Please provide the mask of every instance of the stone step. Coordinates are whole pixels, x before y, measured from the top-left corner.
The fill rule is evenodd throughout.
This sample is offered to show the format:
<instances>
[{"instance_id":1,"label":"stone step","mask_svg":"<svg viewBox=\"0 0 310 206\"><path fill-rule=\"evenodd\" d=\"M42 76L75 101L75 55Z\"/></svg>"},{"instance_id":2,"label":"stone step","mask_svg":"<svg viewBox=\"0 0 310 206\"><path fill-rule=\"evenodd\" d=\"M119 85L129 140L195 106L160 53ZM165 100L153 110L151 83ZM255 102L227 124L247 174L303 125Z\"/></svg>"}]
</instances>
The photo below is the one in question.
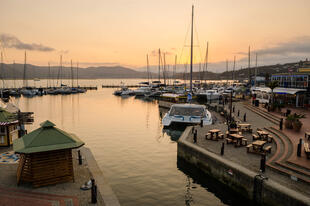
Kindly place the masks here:
<instances>
[{"instance_id":1,"label":"stone step","mask_svg":"<svg viewBox=\"0 0 310 206\"><path fill-rule=\"evenodd\" d=\"M266 115L263 113L259 111L254 109L251 107L247 105L245 105L246 108L255 113L259 115L273 123L277 125L279 124L279 121L274 119L274 118L271 117Z\"/></svg>"},{"instance_id":2,"label":"stone step","mask_svg":"<svg viewBox=\"0 0 310 206\"><path fill-rule=\"evenodd\" d=\"M252 105L248 103L245 103L245 105L256 111L261 113L271 118L272 119L274 119L276 121L280 121L280 118L269 113L261 109L259 109L259 108Z\"/></svg>"}]
</instances>

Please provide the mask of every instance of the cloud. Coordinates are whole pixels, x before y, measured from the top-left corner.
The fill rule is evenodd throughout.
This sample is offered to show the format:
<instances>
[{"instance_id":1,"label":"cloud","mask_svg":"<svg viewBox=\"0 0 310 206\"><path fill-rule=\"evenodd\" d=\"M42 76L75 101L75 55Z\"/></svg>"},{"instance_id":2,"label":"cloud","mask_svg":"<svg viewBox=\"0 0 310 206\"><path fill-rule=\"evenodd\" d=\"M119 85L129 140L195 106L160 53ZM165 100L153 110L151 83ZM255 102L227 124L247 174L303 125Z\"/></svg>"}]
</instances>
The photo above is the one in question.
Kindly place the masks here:
<instances>
[{"instance_id":1,"label":"cloud","mask_svg":"<svg viewBox=\"0 0 310 206\"><path fill-rule=\"evenodd\" d=\"M12 35L8 34L0 34L0 41L3 47L8 48L13 48L21 50L28 50L37 51L48 52L55 51L55 49L41 44L33 43L25 43L20 40L16 37Z\"/></svg>"},{"instance_id":2,"label":"cloud","mask_svg":"<svg viewBox=\"0 0 310 206\"><path fill-rule=\"evenodd\" d=\"M265 55L286 56L300 54L309 54L310 52L310 36L301 36L286 42L278 43L270 47L265 48L257 50L251 51L251 53L257 53L260 55ZM248 55L248 53L246 52L238 52L235 54L244 55Z\"/></svg>"},{"instance_id":3,"label":"cloud","mask_svg":"<svg viewBox=\"0 0 310 206\"><path fill-rule=\"evenodd\" d=\"M166 56L175 55L175 52L171 51L165 51L161 49L161 55L165 54ZM155 49L151 51L149 55L153 57L158 57L158 53L159 53L158 49ZM173 48L170 50L174 50L174 48Z\"/></svg>"}]
</instances>

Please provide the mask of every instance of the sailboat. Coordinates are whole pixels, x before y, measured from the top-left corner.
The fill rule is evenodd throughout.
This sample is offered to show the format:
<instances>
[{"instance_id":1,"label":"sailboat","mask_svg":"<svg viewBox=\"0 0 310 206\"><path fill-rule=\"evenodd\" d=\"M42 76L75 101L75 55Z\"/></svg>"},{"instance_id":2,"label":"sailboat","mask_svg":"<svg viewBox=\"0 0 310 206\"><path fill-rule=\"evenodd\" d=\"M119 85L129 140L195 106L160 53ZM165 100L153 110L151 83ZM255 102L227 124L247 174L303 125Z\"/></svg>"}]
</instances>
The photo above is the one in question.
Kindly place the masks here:
<instances>
[{"instance_id":1,"label":"sailboat","mask_svg":"<svg viewBox=\"0 0 310 206\"><path fill-rule=\"evenodd\" d=\"M37 95L38 91L38 90L28 86L28 81L26 75L27 71L26 54L26 50L25 53L24 62L24 66L23 83L24 85L22 89L21 90L21 94L24 96L28 97L32 97L36 95Z\"/></svg>"},{"instance_id":2,"label":"sailboat","mask_svg":"<svg viewBox=\"0 0 310 206\"><path fill-rule=\"evenodd\" d=\"M189 99L189 103L185 104L173 104L170 108L170 109L165 115L162 120L162 123L164 127L169 127L175 125L189 125L196 124L211 125L212 123L212 119L211 114L206 108L204 105L191 104ZM192 78L193 66L193 29L194 9L194 5L192 5L192 10L191 33L191 48L190 71L190 90L188 95L190 95L187 97L191 97L193 93L193 86Z\"/></svg>"}]
</instances>

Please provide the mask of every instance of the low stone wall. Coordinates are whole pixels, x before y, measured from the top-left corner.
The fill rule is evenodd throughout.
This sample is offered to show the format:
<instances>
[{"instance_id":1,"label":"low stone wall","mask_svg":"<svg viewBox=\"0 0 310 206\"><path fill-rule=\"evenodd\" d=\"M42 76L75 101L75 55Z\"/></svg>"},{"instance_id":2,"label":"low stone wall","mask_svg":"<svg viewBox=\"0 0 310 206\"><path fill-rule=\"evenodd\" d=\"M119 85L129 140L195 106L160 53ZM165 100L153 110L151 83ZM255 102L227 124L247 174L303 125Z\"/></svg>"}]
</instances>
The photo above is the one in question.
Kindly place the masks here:
<instances>
[{"instance_id":1,"label":"low stone wall","mask_svg":"<svg viewBox=\"0 0 310 206\"><path fill-rule=\"evenodd\" d=\"M259 203L267 205L286 205L297 206L310 205L310 198L298 193L271 180L267 180L263 178L258 174L240 165L226 159L218 155L208 151L186 140L191 131L191 127L188 127L181 136L178 142L178 149L177 153L179 157L192 164L207 174L214 177L244 197Z\"/></svg>"},{"instance_id":2,"label":"low stone wall","mask_svg":"<svg viewBox=\"0 0 310 206\"><path fill-rule=\"evenodd\" d=\"M120 206L120 204L117 198L109 184L107 180L100 169L90 149L85 147L80 148L82 156L84 156L86 160L88 165L88 169L89 169L91 174L95 180L96 182L99 193L102 197L105 206Z\"/></svg>"}]
</instances>

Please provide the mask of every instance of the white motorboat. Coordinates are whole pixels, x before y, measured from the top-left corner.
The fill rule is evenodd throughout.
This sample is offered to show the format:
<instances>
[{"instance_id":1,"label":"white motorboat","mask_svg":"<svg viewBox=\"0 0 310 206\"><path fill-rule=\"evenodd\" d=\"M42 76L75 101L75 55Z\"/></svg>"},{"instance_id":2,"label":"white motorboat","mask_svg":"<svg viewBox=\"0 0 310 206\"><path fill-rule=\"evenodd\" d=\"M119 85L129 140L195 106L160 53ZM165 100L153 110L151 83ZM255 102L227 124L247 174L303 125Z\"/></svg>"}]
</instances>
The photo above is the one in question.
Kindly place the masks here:
<instances>
[{"instance_id":1,"label":"white motorboat","mask_svg":"<svg viewBox=\"0 0 310 206\"><path fill-rule=\"evenodd\" d=\"M166 113L162 120L162 123L164 127L169 127L169 126L177 124L182 125L187 125L200 124L202 119L204 125L211 125L212 123L212 119L211 114L206 108L204 105L188 104L173 104L170 109L168 113Z\"/></svg>"},{"instance_id":2,"label":"white motorboat","mask_svg":"<svg viewBox=\"0 0 310 206\"><path fill-rule=\"evenodd\" d=\"M150 94L151 92L151 88L147 86L142 86L140 87L135 90L134 91L135 95L138 96L145 96L145 94Z\"/></svg>"},{"instance_id":3,"label":"white motorboat","mask_svg":"<svg viewBox=\"0 0 310 206\"><path fill-rule=\"evenodd\" d=\"M213 90L214 89L210 90L199 90L196 94L197 97L202 99L209 100L218 100L221 95L217 90Z\"/></svg>"}]
</instances>

